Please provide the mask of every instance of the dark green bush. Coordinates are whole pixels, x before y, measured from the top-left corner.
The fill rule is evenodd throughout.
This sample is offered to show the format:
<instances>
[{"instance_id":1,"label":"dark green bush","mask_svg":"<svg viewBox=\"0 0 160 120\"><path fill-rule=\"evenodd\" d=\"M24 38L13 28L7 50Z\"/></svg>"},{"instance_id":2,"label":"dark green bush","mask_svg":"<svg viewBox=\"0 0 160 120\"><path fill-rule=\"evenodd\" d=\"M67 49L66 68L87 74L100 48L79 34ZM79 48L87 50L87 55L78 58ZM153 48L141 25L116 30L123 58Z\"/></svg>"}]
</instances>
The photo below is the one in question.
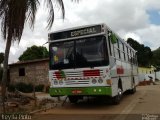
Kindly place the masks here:
<instances>
[{"instance_id":1,"label":"dark green bush","mask_svg":"<svg viewBox=\"0 0 160 120\"><path fill-rule=\"evenodd\" d=\"M8 87L8 91L10 92L14 92L15 90L15 85L9 84Z\"/></svg>"},{"instance_id":2,"label":"dark green bush","mask_svg":"<svg viewBox=\"0 0 160 120\"><path fill-rule=\"evenodd\" d=\"M33 91L33 85L32 84L28 84L20 82L21 83L18 83L14 85L9 84L8 87L8 91L10 92L14 92L16 88L19 92L20 91L26 93L34 92ZM35 91L38 92L43 92L44 88L44 85L40 84L42 85L39 85L35 86Z\"/></svg>"},{"instance_id":3,"label":"dark green bush","mask_svg":"<svg viewBox=\"0 0 160 120\"><path fill-rule=\"evenodd\" d=\"M27 93L33 92L33 85L31 84L27 84L20 82L21 83L17 83L15 87L16 89L22 92Z\"/></svg>"},{"instance_id":4,"label":"dark green bush","mask_svg":"<svg viewBox=\"0 0 160 120\"><path fill-rule=\"evenodd\" d=\"M43 92L44 88L44 85L38 85L36 86L35 87L35 91L38 92Z\"/></svg>"}]
</instances>

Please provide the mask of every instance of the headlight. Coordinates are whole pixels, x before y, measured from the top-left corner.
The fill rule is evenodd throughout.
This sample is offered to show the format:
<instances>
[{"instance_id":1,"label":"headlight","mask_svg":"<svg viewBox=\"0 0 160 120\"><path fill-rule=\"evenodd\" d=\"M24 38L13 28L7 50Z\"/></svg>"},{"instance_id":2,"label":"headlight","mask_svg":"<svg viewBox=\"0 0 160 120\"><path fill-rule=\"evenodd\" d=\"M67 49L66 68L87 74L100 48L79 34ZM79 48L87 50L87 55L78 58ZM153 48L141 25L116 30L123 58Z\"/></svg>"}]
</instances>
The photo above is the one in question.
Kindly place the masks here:
<instances>
[{"instance_id":1,"label":"headlight","mask_svg":"<svg viewBox=\"0 0 160 120\"><path fill-rule=\"evenodd\" d=\"M99 82L100 84L104 82L103 81L101 78L98 80L98 84Z\"/></svg>"},{"instance_id":2,"label":"headlight","mask_svg":"<svg viewBox=\"0 0 160 120\"><path fill-rule=\"evenodd\" d=\"M54 85L58 85L58 81L56 80L54 80Z\"/></svg>"},{"instance_id":3,"label":"headlight","mask_svg":"<svg viewBox=\"0 0 160 120\"><path fill-rule=\"evenodd\" d=\"M59 84L62 85L63 83L62 79L61 81L60 79Z\"/></svg>"},{"instance_id":4,"label":"headlight","mask_svg":"<svg viewBox=\"0 0 160 120\"><path fill-rule=\"evenodd\" d=\"M96 78L95 80L94 78L92 81L93 84L96 84L97 82Z\"/></svg>"}]
</instances>

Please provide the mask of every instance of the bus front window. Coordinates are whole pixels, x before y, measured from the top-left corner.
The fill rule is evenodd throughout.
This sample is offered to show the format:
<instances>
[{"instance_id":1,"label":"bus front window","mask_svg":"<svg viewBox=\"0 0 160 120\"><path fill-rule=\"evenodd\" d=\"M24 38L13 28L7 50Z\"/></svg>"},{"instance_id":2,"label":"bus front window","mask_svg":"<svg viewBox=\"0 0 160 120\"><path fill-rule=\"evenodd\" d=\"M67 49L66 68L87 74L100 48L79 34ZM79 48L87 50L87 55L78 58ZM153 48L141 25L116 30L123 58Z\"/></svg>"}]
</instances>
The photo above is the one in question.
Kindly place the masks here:
<instances>
[{"instance_id":1,"label":"bus front window","mask_svg":"<svg viewBox=\"0 0 160 120\"><path fill-rule=\"evenodd\" d=\"M107 60L106 56L108 53L106 48L104 47L106 46L105 37L90 37L92 38L88 38L77 40L76 43L76 49L75 60L76 58L75 62L77 67L93 67L99 65L99 66L104 65L105 62L107 62Z\"/></svg>"},{"instance_id":2,"label":"bus front window","mask_svg":"<svg viewBox=\"0 0 160 120\"><path fill-rule=\"evenodd\" d=\"M68 41L70 42L63 42L55 43L52 45L51 43L50 50L50 65L51 69L61 69L75 67L73 66L74 62L74 42L72 41Z\"/></svg>"},{"instance_id":3,"label":"bus front window","mask_svg":"<svg viewBox=\"0 0 160 120\"><path fill-rule=\"evenodd\" d=\"M104 66L109 64L108 56L108 52L106 46L106 40L104 36L98 36L96 37L84 38L71 41L69 41L54 43L50 44L50 65L51 69L63 69L76 68L89 67L93 67Z\"/></svg>"}]
</instances>

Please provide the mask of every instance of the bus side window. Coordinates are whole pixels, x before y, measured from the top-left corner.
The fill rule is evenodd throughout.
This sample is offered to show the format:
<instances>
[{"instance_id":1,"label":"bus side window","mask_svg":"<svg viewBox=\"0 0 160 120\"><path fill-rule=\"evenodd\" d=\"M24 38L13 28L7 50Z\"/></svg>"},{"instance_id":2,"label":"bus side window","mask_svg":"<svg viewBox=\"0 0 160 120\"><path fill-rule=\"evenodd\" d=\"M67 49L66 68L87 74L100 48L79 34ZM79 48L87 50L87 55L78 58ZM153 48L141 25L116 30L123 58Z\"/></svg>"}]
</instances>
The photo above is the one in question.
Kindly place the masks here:
<instances>
[{"instance_id":1,"label":"bus side window","mask_svg":"<svg viewBox=\"0 0 160 120\"><path fill-rule=\"evenodd\" d=\"M136 53L135 51L134 54L134 64L137 65Z\"/></svg>"},{"instance_id":2,"label":"bus side window","mask_svg":"<svg viewBox=\"0 0 160 120\"><path fill-rule=\"evenodd\" d=\"M128 57L127 54L128 56L127 51L127 47L124 43L124 50L125 56L125 60L128 61Z\"/></svg>"},{"instance_id":3,"label":"bus side window","mask_svg":"<svg viewBox=\"0 0 160 120\"><path fill-rule=\"evenodd\" d=\"M117 39L117 41L118 49L117 47L118 53L118 57L120 60L121 56L120 45L120 40Z\"/></svg>"},{"instance_id":4,"label":"bus side window","mask_svg":"<svg viewBox=\"0 0 160 120\"><path fill-rule=\"evenodd\" d=\"M135 52L131 50L132 56L132 63L135 64Z\"/></svg>"},{"instance_id":5,"label":"bus side window","mask_svg":"<svg viewBox=\"0 0 160 120\"><path fill-rule=\"evenodd\" d=\"M115 56L118 60L119 59L119 55L118 44L118 39L115 40L117 41L113 43L113 47Z\"/></svg>"},{"instance_id":6,"label":"bus side window","mask_svg":"<svg viewBox=\"0 0 160 120\"><path fill-rule=\"evenodd\" d=\"M138 65L137 56L137 52L135 55L136 65Z\"/></svg>"},{"instance_id":7,"label":"bus side window","mask_svg":"<svg viewBox=\"0 0 160 120\"><path fill-rule=\"evenodd\" d=\"M118 40L117 38L114 44L113 42L114 48L118 48Z\"/></svg>"},{"instance_id":8,"label":"bus side window","mask_svg":"<svg viewBox=\"0 0 160 120\"><path fill-rule=\"evenodd\" d=\"M133 63L132 51L130 48L130 62Z\"/></svg>"},{"instance_id":9,"label":"bus side window","mask_svg":"<svg viewBox=\"0 0 160 120\"><path fill-rule=\"evenodd\" d=\"M121 56L121 51L118 49L117 48L118 52L118 57L120 60Z\"/></svg>"},{"instance_id":10,"label":"bus side window","mask_svg":"<svg viewBox=\"0 0 160 120\"><path fill-rule=\"evenodd\" d=\"M123 42L122 44L121 40L119 40L119 45L120 57L123 61L125 60L124 57L123 46Z\"/></svg>"},{"instance_id":11,"label":"bus side window","mask_svg":"<svg viewBox=\"0 0 160 120\"><path fill-rule=\"evenodd\" d=\"M123 58L124 62L126 59L125 52L125 48L123 47L125 47L123 43L122 44L122 50Z\"/></svg>"},{"instance_id":12,"label":"bus side window","mask_svg":"<svg viewBox=\"0 0 160 120\"><path fill-rule=\"evenodd\" d=\"M130 58L129 49L127 46L127 54L128 62L130 62Z\"/></svg>"},{"instance_id":13,"label":"bus side window","mask_svg":"<svg viewBox=\"0 0 160 120\"><path fill-rule=\"evenodd\" d=\"M131 49L131 59L132 57L131 61L133 65L134 63L134 53Z\"/></svg>"},{"instance_id":14,"label":"bus side window","mask_svg":"<svg viewBox=\"0 0 160 120\"><path fill-rule=\"evenodd\" d=\"M122 52L123 48L123 42L122 44L121 40L119 40L119 48Z\"/></svg>"},{"instance_id":15,"label":"bus side window","mask_svg":"<svg viewBox=\"0 0 160 120\"><path fill-rule=\"evenodd\" d=\"M126 54L125 49L125 45L123 43L123 51L124 57L124 61L126 61Z\"/></svg>"},{"instance_id":16,"label":"bus side window","mask_svg":"<svg viewBox=\"0 0 160 120\"><path fill-rule=\"evenodd\" d=\"M113 49L113 46L111 44L111 37L108 37L109 48L110 54L111 56L114 55L113 51L114 53Z\"/></svg>"}]
</instances>

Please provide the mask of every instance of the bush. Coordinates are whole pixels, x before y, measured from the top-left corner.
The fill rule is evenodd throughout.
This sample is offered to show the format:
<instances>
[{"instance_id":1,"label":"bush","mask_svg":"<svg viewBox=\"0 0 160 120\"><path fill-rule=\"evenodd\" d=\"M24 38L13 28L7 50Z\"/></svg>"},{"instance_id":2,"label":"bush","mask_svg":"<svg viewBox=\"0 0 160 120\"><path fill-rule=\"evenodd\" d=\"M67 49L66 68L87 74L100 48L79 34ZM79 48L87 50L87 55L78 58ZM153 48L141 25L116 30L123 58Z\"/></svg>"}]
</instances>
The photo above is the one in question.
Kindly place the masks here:
<instances>
[{"instance_id":1,"label":"bush","mask_svg":"<svg viewBox=\"0 0 160 120\"><path fill-rule=\"evenodd\" d=\"M21 83L14 84L16 85L10 85L12 84L8 85L8 91L10 92L14 92L16 88L19 92L20 91L26 93L34 92L33 91L33 85L32 84L28 84L20 82ZM44 88L44 85L38 85L36 86L35 87L35 91L38 92L43 92Z\"/></svg>"},{"instance_id":2,"label":"bush","mask_svg":"<svg viewBox=\"0 0 160 120\"><path fill-rule=\"evenodd\" d=\"M16 89L22 92L27 93L33 92L33 85L32 84L18 83L17 83L15 87Z\"/></svg>"},{"instance_id":3,"label":"bush","mask_svg":"<svg viewBox=\"0 0 160 120\"><path fill-rule=\"evenodd\" d=\"M43 92L44 88L44 85L38 85L36 86L35 87L35 91L38 92Z\"/></svg>"},{"instance_id":4,"label":"bush","mask_svg":"<svg viewBox=\"0 0 160 120\"><path fill-rule=\"evenodd\" d=\"M13 85L9 84L8 87L8 91L10 92L14 92L15 90L15 85Z\"/></svg>"}]
</instances>

